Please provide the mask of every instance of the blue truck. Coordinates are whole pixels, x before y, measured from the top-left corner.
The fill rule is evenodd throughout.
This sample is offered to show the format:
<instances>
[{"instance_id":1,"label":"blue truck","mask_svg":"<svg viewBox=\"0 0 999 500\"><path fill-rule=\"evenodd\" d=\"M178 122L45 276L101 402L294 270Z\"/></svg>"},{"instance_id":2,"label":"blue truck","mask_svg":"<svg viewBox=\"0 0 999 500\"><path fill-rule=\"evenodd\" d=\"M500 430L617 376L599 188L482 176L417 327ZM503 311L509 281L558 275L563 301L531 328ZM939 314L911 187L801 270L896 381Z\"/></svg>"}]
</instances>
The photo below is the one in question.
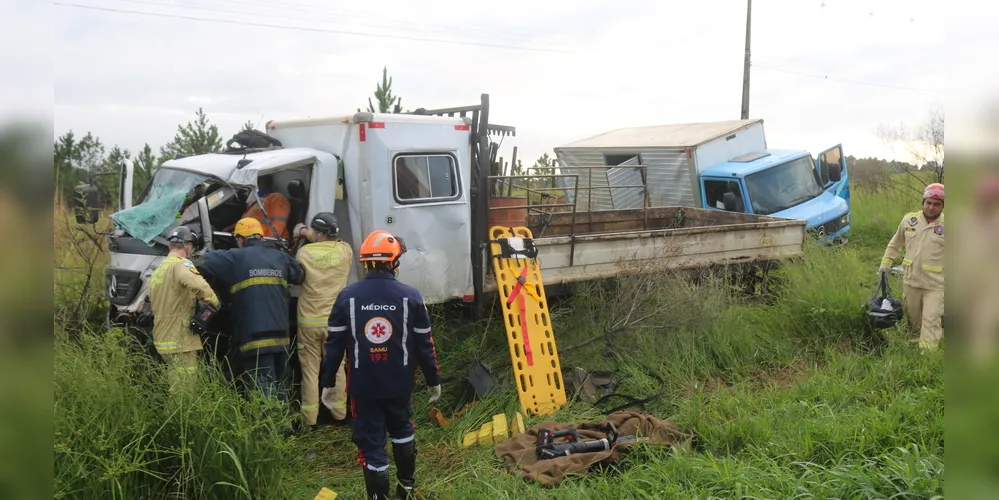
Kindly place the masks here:
<instances>
[{"instance_id":1,"label":"blue truck","mask_svg":"<svg viewBox=\"0 0 999 500\"><path fill-rule=\"evenodd\" d=\"M642 207L645 202L651 207L684 206L802 220L806 221L806 229L824 242L845 242L850 228L850 194L848 170L841 145L832 146L814 157L806 150L767 149L762 119L751 119L627 128L615 130L555 148L560 172L578 175L577 186L564 185L568 197L591 210L616 210Z\"/></svg>"}]
</instances>

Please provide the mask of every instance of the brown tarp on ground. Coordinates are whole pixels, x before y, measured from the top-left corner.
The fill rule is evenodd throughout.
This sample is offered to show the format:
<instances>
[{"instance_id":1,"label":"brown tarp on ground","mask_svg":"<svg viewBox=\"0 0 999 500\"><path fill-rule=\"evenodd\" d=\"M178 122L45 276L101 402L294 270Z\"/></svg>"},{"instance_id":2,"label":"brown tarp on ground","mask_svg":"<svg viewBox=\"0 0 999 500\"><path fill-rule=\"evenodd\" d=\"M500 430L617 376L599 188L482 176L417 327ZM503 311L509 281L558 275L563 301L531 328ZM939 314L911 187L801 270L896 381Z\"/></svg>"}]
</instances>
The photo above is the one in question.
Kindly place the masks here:
<instances>
[{"instance_id":1,"label":"brown tarp on ground","mask_svg":"<svg viewBox=\"0 0 999 500\"><path fill-rule=\"evenodd\" d=\"M593 465L600 463L608 464L619 460L624 449L635 443L622 442L610 450L572 455L548 460L539 460L536 451L538 428L546 428L555 432L575 427L582 440L600 439L606 436L607 422L614 422L620 436L636 436L647 439L642 442L655 445L670 445L683 448L689 447L692 436L681 432L672 420L660 420L652 416L632 411L620 411L607 416L602 422L568 423L544 422L531 427L524 433L518 434L496 445L494 451L497 457L505 460L511 473L530 480L535 480L547 487L554 487L568 475L585 475Z\"/></svg>"}]
</instances>

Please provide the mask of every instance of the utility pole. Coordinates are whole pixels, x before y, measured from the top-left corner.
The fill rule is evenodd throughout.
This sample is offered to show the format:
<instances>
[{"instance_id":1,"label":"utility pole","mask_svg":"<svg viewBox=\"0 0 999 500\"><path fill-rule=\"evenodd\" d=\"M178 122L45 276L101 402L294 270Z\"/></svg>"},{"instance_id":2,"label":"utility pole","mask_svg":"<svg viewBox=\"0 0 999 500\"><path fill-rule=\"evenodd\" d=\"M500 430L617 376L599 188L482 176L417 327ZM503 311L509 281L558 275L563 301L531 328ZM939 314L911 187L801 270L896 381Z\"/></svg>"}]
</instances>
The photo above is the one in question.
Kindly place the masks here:
<instances>
[{"instance_id":1,"label":"utility pole","mask_svg":"<svg viewBox=\"0 0 999 500\"><path fill-rule=\"evenodd\" d=\"M749 103L750 81L750 51L751 29L751 0L747 0L746 38L745 43L744 66L744 70L742 94L741 119L749 119Z\"/></svg>"}]
</instances>

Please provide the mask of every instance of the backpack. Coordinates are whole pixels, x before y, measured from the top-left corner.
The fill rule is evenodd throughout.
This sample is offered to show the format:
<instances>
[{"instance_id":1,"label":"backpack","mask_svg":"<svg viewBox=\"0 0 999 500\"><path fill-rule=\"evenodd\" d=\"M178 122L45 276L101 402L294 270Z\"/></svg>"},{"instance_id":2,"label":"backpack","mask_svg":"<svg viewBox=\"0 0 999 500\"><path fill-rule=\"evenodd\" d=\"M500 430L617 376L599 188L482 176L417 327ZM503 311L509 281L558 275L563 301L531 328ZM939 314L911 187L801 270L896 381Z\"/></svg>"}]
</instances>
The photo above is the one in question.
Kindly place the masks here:
<instances>
[{"instance_id":1,"label":"backpack","mask_svg":"<svg viewBox=\"0 0 999 500\"><path fill-rule=\"evenodd\" d=\"M281 142L275 138L256 130L243 130L234 135L226 144L227 151L232 152L239 152L252 149L266 149L280 147L282 146ZM233 144L237 144L242 147L233 147Z\"/></svg>"}]
</instances>

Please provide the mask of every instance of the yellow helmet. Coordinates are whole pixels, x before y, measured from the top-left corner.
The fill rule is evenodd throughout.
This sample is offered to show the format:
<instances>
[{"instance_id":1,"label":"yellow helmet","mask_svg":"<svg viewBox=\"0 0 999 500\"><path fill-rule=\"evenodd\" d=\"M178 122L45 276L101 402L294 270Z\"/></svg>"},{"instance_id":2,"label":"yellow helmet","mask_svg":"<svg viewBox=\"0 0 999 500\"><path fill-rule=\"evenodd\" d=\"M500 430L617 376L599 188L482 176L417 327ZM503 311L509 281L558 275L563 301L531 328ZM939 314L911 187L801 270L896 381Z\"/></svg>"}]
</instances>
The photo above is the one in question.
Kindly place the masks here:
<instances>
[{"instance_id":1,"label":"yellow helmet","mask_svg":"<svg viewBox=\"0 0 999 500\"><path fill-rule=\"evenodd\" d=\"M234 236L250 237L251 236L263 236L263 230L259 221L255 218L247 217L239 220L235 226L233 233Z\"/></svg>"}]
</instances>

